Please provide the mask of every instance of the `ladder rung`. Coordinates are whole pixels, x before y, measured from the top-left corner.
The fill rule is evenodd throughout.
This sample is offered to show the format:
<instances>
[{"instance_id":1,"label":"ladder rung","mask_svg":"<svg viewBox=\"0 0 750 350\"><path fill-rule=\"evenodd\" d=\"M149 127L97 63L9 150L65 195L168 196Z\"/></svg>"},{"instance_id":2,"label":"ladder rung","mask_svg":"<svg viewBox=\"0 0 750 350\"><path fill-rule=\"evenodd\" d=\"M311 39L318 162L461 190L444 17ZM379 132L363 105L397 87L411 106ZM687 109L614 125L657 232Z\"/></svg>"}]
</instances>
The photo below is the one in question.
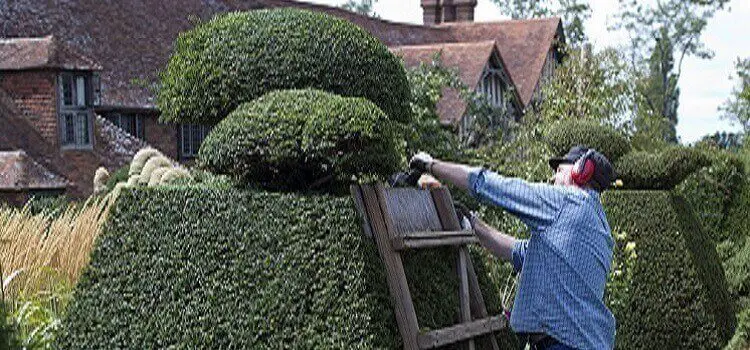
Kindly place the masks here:
<instances>
[{"instance_id":1,"label":"ladder rung","mask_svg":"<svg viewBox=\"0 0 750 350\"><path fill-rule=\"evenodd\" d=\"M506 319L502 316L493 316L490 317L445 328L423 333L418 336L418 342L420 349L431 349L492 333L506 328Z\"/></svg>"},{"instance_id":2,"label":"ladder rung","mask_svg":"<svg viewBox=\"0 0 750 350\"><path fill-rule=\"evenodd\" d=\"M472 230L467 230L463 231L433 231L413 232L400 235L392 239L392 245L395 250L412 249L445 246L478 243L479 241Z\"/></svg>"}]
</instances>

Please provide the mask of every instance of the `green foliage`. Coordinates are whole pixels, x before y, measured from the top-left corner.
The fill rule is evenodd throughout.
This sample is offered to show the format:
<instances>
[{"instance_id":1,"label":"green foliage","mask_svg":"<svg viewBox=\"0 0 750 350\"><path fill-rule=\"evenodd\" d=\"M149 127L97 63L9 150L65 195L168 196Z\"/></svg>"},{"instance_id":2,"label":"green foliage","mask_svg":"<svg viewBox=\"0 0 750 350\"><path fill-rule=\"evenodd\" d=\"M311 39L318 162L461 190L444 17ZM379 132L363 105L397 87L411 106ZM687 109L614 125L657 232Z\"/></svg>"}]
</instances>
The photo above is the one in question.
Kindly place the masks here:
<instances>
[{"instance_id":1,"label":"green foliage","mask_svg":"<svg viewBox=\"0 0 750 350\"><path fill-rule=\"evenodd\" d=\"M60 349L117 348L280 348L292 346L300 348L402 348L382 265L373 242L361 234L361 226L350 199L327 196L239 191L192 186L188 188L140 188L122 193L94 250L89 268L79 282L59 339ZM419 323L425 330L445 326L456 322L458 306L455 250L447 249L407 253L403 260L411 286ZM497 313L496 294L484 293L491 312ZM479 276L484 276L482 264L475 263Z\"/></svg>"},{"instance_id":2,"label":"green foliage","mask_svg":"<svg viewBox=\"0 0 750 350\"><path fill-rule=\"evenodd\" d=\"M17 335L16 334L17 330L13 322L7 307L4 301L0 297L0 349L6 349L11 350L20 349L20 345L17 339Z\"/></svg>"},{"instance_id":3,"label":"green foliage","mask_svg":"<svg viewBox=\"0 0 750 350\"><path fill-rule=\"evenodd\" d=\"M630 145L628 140L623 134L608 126L604 126L595 121L575 120L562 120L551 126L545 137L546 140L555 155L565 155L573 146L580 145L595 149L602 153L613 163L620 159L624 155L630 152Z\"/></svg>"},{"instance_id":4,"label":"green foliage","mask_svg":"<svg viewBox=\"0 0 750 350\"><path fill-rule=\"evenodd\" d=\"M425 151L440 159L455 159L456 154L460 152L461 146L455 131L441 125L437 108L438 103L443 96L445 89L450 88L461 90L465 89L456 71L446 68L442 65L439 55L428 63L422 63L418 66L407 70L407 76L411 90L411 109L414 120L408 128L407 135L407 154L411 155L419 151Z\"/></svg>"},{"instance_id":5,"label":"green foliage","mask_svg":"<svg viewBox=\"0 0 750 350\"><path fill-rule=\"evenodd\" d=\"M723 350L747 350L750 346L750 306L739 313L737 319L738 321L734 336L729 342L729 344Z\"/></svg>"},{"instance_id":6,"label":"green foliage","mask_svg":"<svg viewBox=\"0 0 750 350\"><path fill-rule=\"evenodd\" d=\"M405 161L403 144L397 123L392 122L376 105L362 98L347 98L316 90L288 90L270 93L250 103L244 104L223 121L217 125L204 141L199 152L199 164L215 173L231 175L247 184L258 184L265 188L287 190L318 188L342 189L354 179L384 178L401 169Z\"/></svg>"},{"instance_id":7,"label":"green foliage","mask_svg":"<svg viewBox=\"0 0 750 350\"><path fill-rule=\"evenodd\" d=\"M723 228L729 210L739 196L745 183L744 165L734 154L714 148L710 148L704 151L705 156L709 159L709 165L696 171L688 176L675 188L677 192L684 196L694 210L706 233L710 235L716 244L727 239L729 233Z\"/></svg>"},{"instance_id":8,"label":"green foliage","mask_svg":"<svg viewBox=\"0 0 750 350\"><path fill-rule=\"evenodd\" d=\"M409 88L404 69L398 60L384 44L363 29L347 21L323 13L289 8L231 13L217 16L212 20L180 35L175 45L174 52L163 74L156 104L162 112L162 120L206 124L219 122L242 103L250 101L274 90L314 88L349 97L361 97L371 100L393 120L409 124L411 118L409 108Z\"/></svg>"},{"instance_id":9,"label":"green foliage","mask_svg":"<svg viewBox=\"0 0 750 350\"><path fill-rule=\"evenodd\" d=\"M732 91L730 98L719 108L723 112L722 117L738 124L742 127L745 134L750 133L750 58L742 59L738 58L735 64L736 69L736 73L739 83Z\"/></svg>"},{"instance_id":10,"label":"green foliage","mask_svg":"<svg viewBox=\"0 0 750 350\"><path fill-rule=\"evenodd\" d=\"M347 0L341 7L347 10L363 15L374 17L379 17L374 11L373 6L378 0Z\"/></svg>"},{"instance_id":11,"label":"green foliage","mask_svg":"<svg viewBox=\"0 0 750 350\"><path fill-rule=\"evenodd\" d=\"M708 237L704 235L689 206L681 197L663 191L611 191L605 193L602 198L610 226L628 234L628 240L634 242L637 257L632 268L632 282L628 287L625 307L615 315L618 325L616 341L616 347L622 349L653 349L656 344L663 349L720 349L731 336L734 325L734 316L725 278L716 252Z\"/></svg>"},{"instance_id":12,"label":"green foliage","mask_svg":"<svg viewBox=\"0 0 750 350\"><path fill-rule=\"evenodd\" d=\"M521 19L545 17L558 16L562 19L567 42L572 45L577 47L587 41L585 33L584 23L591 15L592 11L587 1L573 0L538 0L534 1L522 0L492 0L499 8L502 13L509 16L514 19Z\"/></svg>"},{"instance_id":13,"label":"green foliage","mask_svg":"<svg viewBox=\"0 0 750 350\"><path fill-rule=\"evenodd\" d=\"M106 188L107 188L106 192L110 192L118 183L123 182L127 182L129 175L130 165L125 165L113 173L108 180L106 184Z\"/></svg>"},{"instance_id":14,"label":"green foliage","mask_svg":"<svg viewBox=\"0 0 750 350\"><path fill-rule=\"evenodd\" d=\"M631 290L633 283L635 267L638 257L636 250L637 244L632 239L628 233L623 231L616 227L613 230L612 235L615 241L615 246L613 250L613 257L605 291L605 302L607 306L616 316L628 312Z\"/></svg>"},{"instance_id":15,"label":"green foliage","mask_svg":"<svg viewBox=\"0 0 750 350\"><path fill-rule=\"evenodd\" d=\"M33 196L27 204L28 205L30 214L34 215L41 214L47 215L53 218L57 217L65 211L71 203L69 198L64 195L44 195L40 196Z\"/></svg>"},{"instance_id":16,"label":"green foliage","mask_svg":"<svg viewBox=\"0 0 750 350\"><path fill-rule=\"evenodd\" d=\"M726 273L730 291L734 297L736 297L744 308L750 308L750 184L746 183L743 187L739 195L730 206L724 225L724 230L726 238L720 251L725 259L724 266Z\"/></svg>"},{"instance_id":17,"label":"green foliage","mask_svg":"<svg viewBox=\"0 0 750 350\"><path fill-rule=\"evenodd\" d=\"M568 49L562 64L555 69L554 76L542 86L542 93L544 97L541 101L538 114L528 114L525 118L537 118L542 124L549 124L558 120L589 120L620 127L628 116L632 105L632 81L630 72L626 62L621 59L620 53L613 49L607 49L594 54L590 48Z\"/></svg>"},{"instance_id":18,"label":"green foliage","mask_svg":"<svg viewBox=\"0 0 750 350\"><path fill-rule=\"evenodd\" d=\"M709 160L703 152L692 148L674 146L655 153L640 151L628 153L615 163L615 168L618 178L622 180L625 188L630 189L670 189L674 187L695 171L709 164Z\"/></svg>"},{"instance_id":19,"label":"green foliage","mask_svg":"<svg viewBox=\"0 0 750 350\"><path fill-rule=\"evenodd\" d=\"M739 249L727 260L724 264L729 290L733 297L736 297L739 304L745 307L750 307L750 236L746 236L735 242ZM745 234L748 234L747 229L745 229Z\"/></svg>"}]
</instances>

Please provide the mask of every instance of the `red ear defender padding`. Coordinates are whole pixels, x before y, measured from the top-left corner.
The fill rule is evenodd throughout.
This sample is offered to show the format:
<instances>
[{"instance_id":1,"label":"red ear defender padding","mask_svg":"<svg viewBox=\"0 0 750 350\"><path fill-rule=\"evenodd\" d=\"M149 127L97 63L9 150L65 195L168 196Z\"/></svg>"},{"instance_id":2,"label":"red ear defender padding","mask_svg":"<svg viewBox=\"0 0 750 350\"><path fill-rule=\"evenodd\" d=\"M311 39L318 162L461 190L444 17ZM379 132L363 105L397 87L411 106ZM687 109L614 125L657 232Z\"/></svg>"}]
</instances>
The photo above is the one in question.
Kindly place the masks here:
<instances>
[{"instance_id":1,"label":"red ear defender padding","mask_svg":"<svg viewBox=\"0 0 750 350\"><path fill-rule=\"evenodd\" d=\"M582 186L589 182L593 175L595 171L596 166L594 161L590 159L594 152L590 150L576 162L572 170L571 176L575 184L579 186Z\"/></svg>"}]
</instances>

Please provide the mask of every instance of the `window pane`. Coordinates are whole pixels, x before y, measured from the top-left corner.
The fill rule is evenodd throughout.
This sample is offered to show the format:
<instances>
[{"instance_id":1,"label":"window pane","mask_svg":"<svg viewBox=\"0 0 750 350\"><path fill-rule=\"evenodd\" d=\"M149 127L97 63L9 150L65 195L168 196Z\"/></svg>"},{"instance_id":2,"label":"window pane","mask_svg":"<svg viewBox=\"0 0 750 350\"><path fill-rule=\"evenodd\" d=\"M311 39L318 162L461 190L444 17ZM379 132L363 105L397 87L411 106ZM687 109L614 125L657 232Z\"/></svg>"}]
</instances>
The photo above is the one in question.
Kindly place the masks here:
<instances>
[{"instance_id":1,"label":"window pane","mask_svg":"<svg viewBox=\"0 0 750 350\"><path fill-rule=\"evenodd\" d=\"M72 76L68 75L62 75L61 83L62 93L62 102L64 106L71 106L73 103L73 81Z\"/></svg>"},{"instance_id":2,"label":"window pane","mask_svg":"<svg viewBox=\"0 0 750 350\"><path fill-rule=\"evenodd\" d=\"M63 140L63 144L67 145L75 143L74 119L74 114L65 114L64 117L64 127Z\"/></svg>"},{"instance_id":3,"label":"window pane","mask_svg":"<svg viewBox=\"0 0 750 350\"><path fill-rule=\"evenodd\" d=\"M79 76L77 77L76 78L76 105L79 106L86 106L85 79L83 76Z\"/></svg>"}]
</instances>

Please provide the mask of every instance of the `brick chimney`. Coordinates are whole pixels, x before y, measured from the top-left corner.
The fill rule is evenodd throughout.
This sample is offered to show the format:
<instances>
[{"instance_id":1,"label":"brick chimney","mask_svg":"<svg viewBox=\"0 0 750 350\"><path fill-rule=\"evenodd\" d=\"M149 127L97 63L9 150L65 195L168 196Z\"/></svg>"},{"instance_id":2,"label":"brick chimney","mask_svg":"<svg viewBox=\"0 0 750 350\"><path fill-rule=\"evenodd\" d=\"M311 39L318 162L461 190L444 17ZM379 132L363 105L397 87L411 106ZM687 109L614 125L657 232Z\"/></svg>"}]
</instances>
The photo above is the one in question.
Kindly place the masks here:
<instances>
[{"instance_id":1,"label":"brick chimney","mask_svg":"<svg viewBox=\"0 0 750 350\"><path fill-rule=\"evenodd\" d=\"M421 0L421 6L423 9L423 23L426 25L437 25L442 23L459 22L473 22L475 8L477 4L477 0Z\"/></svg>"}]
</instances>

